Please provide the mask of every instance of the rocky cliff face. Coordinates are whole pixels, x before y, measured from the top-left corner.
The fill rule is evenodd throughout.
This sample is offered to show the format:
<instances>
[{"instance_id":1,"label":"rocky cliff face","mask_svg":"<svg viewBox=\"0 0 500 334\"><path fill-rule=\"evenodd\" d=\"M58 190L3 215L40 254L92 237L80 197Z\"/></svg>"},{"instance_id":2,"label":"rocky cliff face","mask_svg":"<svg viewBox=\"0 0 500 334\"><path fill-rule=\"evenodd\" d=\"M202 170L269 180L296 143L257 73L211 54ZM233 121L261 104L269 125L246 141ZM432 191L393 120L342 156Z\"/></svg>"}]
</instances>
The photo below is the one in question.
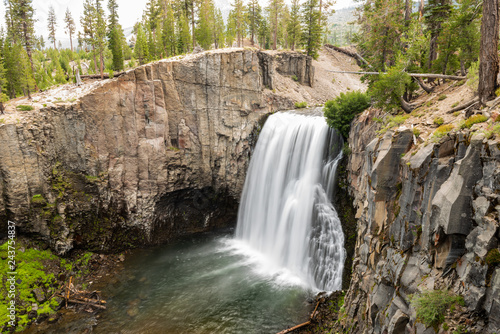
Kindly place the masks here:
<instances>
[{"instance_id":1,"label":"rocky cliff face","mask_svg":"<svg viewBox=\"0 0 500 334\"><path fill-rule=\"evenodd\" d=\"M445 319L450 327L457 329L459 323L473 332L482 333L498 333L500 329L500 259L498 249L499 244L500 182L500 146L497 140L486 140L483 133L459 132L447 135L437 142L422 143L417 146L412 130L402 128L380 135L376 135L377 125L373 120L376 112L369 109L356 121L351 130L350 145L353 150L349 161L350 188L357 210L358 232L351 285L346 295L345 316L340 327L352 333L420 333L448 332L446 327L426 328L417 317L410 295L432 290L449 290L454 294L463 296L466 306L453 305L454 315Z\"/></svg>"},{"instance_id":2,"label":"rocky cliff face","mask_svg":"<svg viewBox=\"0 0 500 334\"><path fill-rule=\"evenodd\" d=\"M311 85L315 75L309 58L299 54L283 56L247 50L208 52L179 60L166 60L139 67L114 80L108 80L73 103L36 110L19 122L0 124L0 220L2 227L9 220L16 221L19 231L46 239L60 254L76 246L101 250L138 244L162 242L183 234L202 231L234 221L239 195L242 189L251 150L261 118L273 110L290 108L293 104L291 100L279 98L271 93L273 78L279 73L297 77L301 83ZM285 64L283 59L295 59Z\"/></svg>"}]
</instances>

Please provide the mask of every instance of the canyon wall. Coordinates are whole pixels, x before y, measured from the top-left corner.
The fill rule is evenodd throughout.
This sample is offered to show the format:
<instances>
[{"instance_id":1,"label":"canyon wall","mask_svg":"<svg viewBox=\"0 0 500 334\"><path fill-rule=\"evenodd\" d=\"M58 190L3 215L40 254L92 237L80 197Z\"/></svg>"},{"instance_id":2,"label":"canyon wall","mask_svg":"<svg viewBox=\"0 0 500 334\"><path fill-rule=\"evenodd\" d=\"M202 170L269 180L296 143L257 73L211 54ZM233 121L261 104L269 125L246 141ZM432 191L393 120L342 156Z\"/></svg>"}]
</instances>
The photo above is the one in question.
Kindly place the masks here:
<instances>
[{"instance_id":1,"label":"canyon wall","mask_svg":"<svg viewBox=\"0 0 500 334\"><path fill-rule=\"evenodd\" d=\"M438 140L418 143L411 129L403 127L377 135L379 126L373 119L377 115L375 110L369 109L353 123L349 139L352 152L349 158L349 182L358 221L358 230L351 285L345 297L345 309L339 328L350 333L423 333L448 332L442 327L426 327L417 316L411 295L433 290L448 290L453 294L463 296L466 306L454 305L450 311L454 315L444 321L458 329L460 324L476 333L500 333L500 260L498 250L500 235L499 231L500 195L500 145L498 140L486 140L484 133L467 130L450 134Z\"/></svg>"},{"instance_id":2,"label":"canyon wall","mask_svg":"<svg viewBox=\"0 0 500 334\"><path fill-rule=\"evenodd\" d=\"M136 68L115 79L107 81L72 103L33 111L23 121L0 124L0 225L5 226L8 220L15 221L20 231L45 240L59 253L64 253L74 247L105 251L135 245L165 242L177 236L206 230L234 223L239 198L243 185L251 151L263 116L273 111L293 107L292 101L273 94L273 78L277 75L295 76L300 83L311 86L315 78L310 57L295 53L278 54L249 50L207 52L175 60L164 60Z\"/></svg>"}]
</instances>

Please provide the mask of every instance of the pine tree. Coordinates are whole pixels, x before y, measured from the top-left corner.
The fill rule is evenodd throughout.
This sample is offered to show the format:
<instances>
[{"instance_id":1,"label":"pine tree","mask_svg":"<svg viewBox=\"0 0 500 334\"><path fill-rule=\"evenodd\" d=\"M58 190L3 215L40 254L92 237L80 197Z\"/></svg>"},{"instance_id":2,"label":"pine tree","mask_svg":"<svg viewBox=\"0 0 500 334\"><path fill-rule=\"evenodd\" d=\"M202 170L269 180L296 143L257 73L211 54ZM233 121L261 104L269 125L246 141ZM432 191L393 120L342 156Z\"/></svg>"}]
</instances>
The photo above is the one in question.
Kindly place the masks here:
<instances>
[{"instance_id":1,"label":"pine tree","mask_svg":"<svg viewBox=\"0 0 500 334\"><path fill-rule=\"evenodd\" d=\"M433 62L437 59L438 51L438 39L441 32L443 23L449 18L451 10L451 6L448 0L430 0L425 8L424 16L430 35L429 55L428 64L428 69L432 71Z\"/></svg>"},{"instance_id":2,"label":"pine tree","mask_svg":"<svg viewBox=\"0 0 500 334\"><path fill-rule=\"evenodd\" d=\"M96 48L96 40L97 20L96 9L91 0L84 0L84 10L80 22L82 26L83 30L83 34L80 40L84 43L91 46L92 50L93 60L94 73L97 73Z\"/></svg>"},{"instance_id":3,"label":"pine tree","mask_svg":"<svg viewBox=\"0 0 500 334\"><path fill-rule=\"evenodd\" d=\"M134 55L139 61L141 65L145 63L149 57L148 52L148 46L146 33L144 31L143 27L141 23L138 23L137 28L137 33L136 42L134 48Z\"/></svg>"},{"instance_id":4,"label":"pine tree","mask_svg":"<svg viewBox=\"0 0 500 334\"><path fill-rule=\"evenodd\" d=\"M123 30L121 26L118 21L119 18L118 13L118 6L116 0L109 0L108 3L109 16L108 19L108 45L112 55L112 69L116 71L123 70L124 66L123 42L124 36Z\"/></svg>"},{"instance_id":5,"label":"pine tree","mask_svg":"<svg viewBox=\"0 0 500 334\"><path fill-rule=\"evenodd\" d=\"M174 12L172 6L170 2L164 2L164 11L165 11L163 23L163 31L162 35L163 39L163 43L166 54L166 56L174 56L176 53L176 40L175 25Z\"/></svg>"},{"instance_id":6,"label":"pine tree","mask_svg":"<svg viewBox=\"0 0 500 334\"><path fill-rule=\"evenodd\" d=\"M270 25L270 29L272 33L272 39L273 43L272 47L274 51L277 49L278 32L279 26L279 21L280 13L284 5L283 0L270 0L268 8L269 14Z\"/></svg>"},{"instance_id":7,"label":"pine tree","mask_svg":"<svg viewBox=\"0 0 500 334\"><path fill-rule=\"evenodd\" d=\"M237 39L237 46L240 47L242 46L242 40L244 36L244 33L246 29L245 10L243 3L243 0L235 0L231 4L232 10L231 8L231 13L233 21L235 35Z\"/></svg>"},{"instance_id":8,"label":"pine tree","mask_svg":"<svg viewBox=\"0 0 500 334\"><path fill-rule=\"evenodd\" d=\"M211 10L211 4L209 0L201 0L199 11L199 16L198 25L196 29L196 39L199 45L204 49L210 49L212 42L212 21L214 20L212 11Z\"/></svg>"},{"instance_id":9,"label":"pine tree","mask_svg":"<svg viewBox=\"0 0 500 334\"><path fill-rule=\"evenodd\" d=\"M48 36L49 41L52 41L54 45L54 49L56 49L56 36L55 38L57 24L57 20L54 9L51 5L49 9L47 21L48 22L48 26L47 26L49 33L49 38Z\"/></svg>"},{"instance_id":10,"label":"pine tree","mask_svg":"<svg viewBox=\"0 0 500 334\"><path fill-rule=\"evenodd\" d=\"M255 43L256 35L257 35L261 20L262 20L261 13L261 8L258 2L258 0L250 0L247 7L247 13L248 31L249 31L251 44L254 45Z\"/></svg>"},{"instance_id":11,"label":"pine tree","mask_svg":"<svg viewBox=\"0 0 500 334\"><path fill-rule=\"evenodd\" d=\"M480 64L479 65L479 86L478 90L480 100L483 105L489 100L495 98L495 92L498 87L497 80L497 76L499 72L498 42L499 36L499 0L483 0L483 14L481 26Z\"/></svg>"},{"instance_id":12,"label":"pine tree","mask_svg":"<svg viewBox=\"0 0 500 334\"><path fill-rule=\"evenodd\" d=\"M65 20L64 18L65 24L65 31L68 35L69 33L71 51L73 52L72 37L75 31L75 23L69 8L67 8L65 14Z\"/></svg>"},{"instance_id":13,"label":"pine tree","mask_svg":"<svg viewBox=\"0 0 500 334\"><path fill-rule=\"evenodd\" d=\"M103 79L104 71L104 53L106 46L106 20L104 10L101 4L101 0L96 0L96 4L94 13L96 18L95 21L96 22L95 39L96 50L99 54L100 58L100 71L101 79Z\"/></svg>"},{"instance_id":14,"label":"pine tree","mask_svg":"<svg viewBox=\"0 0 500 334\"><path fill-rule=\"evenodd\" d=\"M319 24L320 11L319 10L319 4L318 0L306 0L303 5L303 32L302 41L305 47L307 54L315 59L317 59L319 55L318 52L321 47L322 34L322 30Z\"/></svg>"},{"instance_id":15,"label":"pine tree","mask_svg":"<svg viewBox=\"0 0 500 334\"><path fill-rule=\"evenodd\" d=\"M225 40L224 36L225 28L224 21L222 15L221 10L217 8L214 8L214 16L212 32L213 32L213 43L214 41L215 48L220 48L224 46Z\"/></svg>"},{"instance_id":16,"label":"pine tree","mask_svg":"<svg viewBox=\"0 0 500 334\"><path fill-rule=\"evenodd\" d=\"M295 46L299 43L301 35L301 24L300 9L299 0L292 0L292 4L290 12L290 18L288 22L287 28L288 36L288 42L291 50L295 50Z\"/></svg>"},{"instance_id":17,"label":"pine tree","mask_svg":"<svg viewBox=\"0 0 500 334\"><path fill-rule=\"evenodd\" d=\"M177 47L178 53L185 53L189 52L190 47L191 35L189 29L189 25L187 17L185 15L181 15L178 20L177 23L177 29L179 33L178 34Z\"/></svg>"}]
</instances>

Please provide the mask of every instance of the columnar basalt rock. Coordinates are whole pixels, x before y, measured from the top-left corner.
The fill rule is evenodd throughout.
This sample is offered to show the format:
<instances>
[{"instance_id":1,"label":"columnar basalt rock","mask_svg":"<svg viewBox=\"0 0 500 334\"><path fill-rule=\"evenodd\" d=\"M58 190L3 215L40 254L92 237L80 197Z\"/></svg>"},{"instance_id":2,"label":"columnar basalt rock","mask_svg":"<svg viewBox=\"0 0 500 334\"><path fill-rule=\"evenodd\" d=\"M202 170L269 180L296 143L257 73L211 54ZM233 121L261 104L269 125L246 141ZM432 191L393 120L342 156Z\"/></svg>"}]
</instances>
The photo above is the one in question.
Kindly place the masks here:
<instances>
[{"instance_id":1,"label":"columnar basalt rock","mask_svg":"<svg viewBox=\"0 0 500 334\"><path fill-rule=\"evenodd\" d=\"M346 316L339 326L353 333L435 333L434 329L421 324L411 303L411 295L434 289L447 289L464 298L466 315L462 319L469 329L478 333L498 333L500 329L500 298L499 263L487 259L499 247L500 181L500 152L498 140L487 140L482 133L462 132L451 134L434 143L422 144L415 148L412 130L402 128L380 135L376 134L377 124L371 120L377 115L377 110L369 109L353 123L349 140L352 151L349 162L350 191L355 198L354 205L357 210L358 232L351 285L345 297Z\"/></svg>"},{"instance_id":2,"label":"columnar basalt rock","mask_svg":"<svg viewBox=\"0 0 500 334\"><path fill-rule=\"evenodd\" d=\"M256 138L256 131L262 116L278 109L284 109L293 102L284 100L281 105L269 90L265 90L265 81L271 81L281 63L278 56L249 50L207 52L175 60L164 60L139 67L113 80L108 80L72 104L37 109L21 123L0 124L0 222L5 225L8 220L16 221L19 230L45 239L61 254L75 246L104 250L138 244L163 242L183 234L201 231L234 222L238 200L243 184L251 150ZM286 69L287 75L296 75L306 84L312 84L313 70L307 57L296 53L297 61Z\"/></svg>"}]
</instances>

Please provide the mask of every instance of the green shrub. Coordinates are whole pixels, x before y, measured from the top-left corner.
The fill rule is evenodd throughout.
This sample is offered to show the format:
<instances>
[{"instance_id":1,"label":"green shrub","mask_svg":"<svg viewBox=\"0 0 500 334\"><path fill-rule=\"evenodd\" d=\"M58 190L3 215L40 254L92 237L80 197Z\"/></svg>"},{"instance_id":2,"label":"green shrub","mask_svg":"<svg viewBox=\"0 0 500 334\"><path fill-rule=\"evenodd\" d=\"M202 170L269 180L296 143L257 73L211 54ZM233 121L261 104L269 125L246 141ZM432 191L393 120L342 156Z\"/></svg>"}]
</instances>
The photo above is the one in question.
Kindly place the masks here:
<instances>
[{"instance_id":1,"label":"green shrub","mask_svg":"<svg viewBox=\"0 0 500 334\"><path fill-rule=\"evenodd\" d=\"M447 290L433 290L431 291L425 291L420 295L413 295L411 299L411 304L415 307L417 319L427 326L437 328L444 320L445 312L456 304L464 305L463 297L454 295Z\"/></svg>"},{"instance_id":2,"label":"green shrub","mask_svg":"<svg viewBox=\"0 0 500 334\"><path fill-rule=\"evenodd\" d=\"M463 127L470 128L475 124L484 122L488 119L486 116L479 114L469 117L463 124Z\"/></svg>"},{"instance_id":3,"label":"green shrub","mask_svg":"<svg viewBox=\"0 0 500 334\"><path fill-rule=\"evenodd\" d=\"M454 128L453 125L449 124L445 124L447 125L442 125L437 128L433 134L433 137L436 138L440 138L444 136L450 132Z\"/></svg>"},{"instance_id":4,"label":"green shrub","mask_svg":"<svg viewBox=\"0 0 500 334\"><path fill-rule=\"evenodd\" d=\"M370 99L368 95L359 91L354 91L352 92L342 93L334 100L330 100L325 103L324 110L324 114L328 125L336 129L346 138L348 137L350 129L350 125L355 116L362 112L370 106Z\"/></svg>"},{"instance_id":5,"label":"green shrub","mask_svg":"<svg viewBox=\"0 0 500 334\"><path fill-rule=\"evenodd\" d=\"M419 137L421 132L420 131L418 128L413 128L413 133L415 137Z\"/></svg>"},{"instance_id":6,"label":"green shrub","mask_svg":"<svg viewBox=\"0 0 500 334\"><path fill-rule=\"evenodd\" d=\"M434 124L438 126L442 125L444 122L443 118L441 117L436 117L433 121Z\"/></svg>"},{"instance_id":7,"label":"green shrub","mask_svg":"<svg viewBox=\"0 0 500 334\"><path fill-rule=\"evenodd\" d=\"M308 107L307 106L307 102L303 101L301 102L295 102L295 108L299 109L304 108Z\"/></svg>"},{"instance_id":8,"label":"green shrub","mask_svg":"<svg viewBox=\"0 0 500 334\"><path fill-rule=\"evenodd\" d=\"M444 94L443 94L439 96L438 99L440 101L441 101L447 98L448 97Z\"/></svg>"},{"instance_id":9,"label":"green shrub","mask_svg":"<svg viewBox=\"0 0 500 334\"><path fill-rule=\"evenodd\" d=\"M292 77L292 81L293 80L297 82L298 81L298 77L296 75L292 75L291 79Z\"/></svg>"},{"instance_id":10,"label":"green shrub","mask_svg":"<svg viewBox=\"0 0 500 334\"><path fill-rule=\"evenodd\" d=\"M485 258L485 262L490 266L494 266L500 264L500 253L498 249L496 247L488 252Z\"/></svg>"},{"instance_id":11,"label":"green shrub","mask_svg":"<svg viewBox=\"0 0 500 334\"><path fill-rule=\"evenodd\" d=\"M15 108L18 110L23 111L30 111L34 109L32 106L26 105L19 105Z\"/></svg>"},{"instance_id":12,"label":"green shrub","mask_svg":"<svg viewBox=\"0 0 500 334\"><path fill-rule=\"evenodd\" d=\"M386 74L382 74L375 76L374 81L369 88L369 94L373 97L375 106L387 111L399 110L401 106L401 98L407 89L414 90L416 84L413 81L409 75L405 73L401 65L396 66L388 69Z\"/></svg>"}]
</instances>

